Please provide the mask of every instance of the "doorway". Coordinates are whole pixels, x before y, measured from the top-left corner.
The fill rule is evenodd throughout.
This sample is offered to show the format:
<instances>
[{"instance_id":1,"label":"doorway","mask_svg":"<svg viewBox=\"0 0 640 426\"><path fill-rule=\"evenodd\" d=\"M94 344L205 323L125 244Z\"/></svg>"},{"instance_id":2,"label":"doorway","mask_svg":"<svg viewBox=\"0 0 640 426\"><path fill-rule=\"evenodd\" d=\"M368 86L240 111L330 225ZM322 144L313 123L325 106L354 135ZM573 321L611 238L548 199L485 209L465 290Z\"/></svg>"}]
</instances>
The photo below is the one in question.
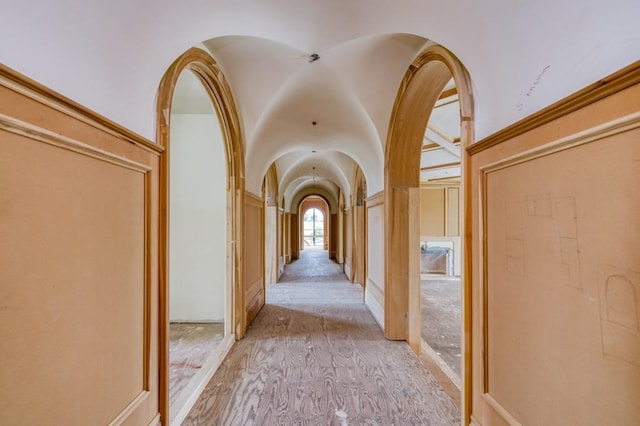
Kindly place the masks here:
<instances>
[{"instance_id":1,"label":"doorway","mask_svg":"<svg viewBox=\"0 0 640 426\"><path fill-rule=\"evenodd\" d=\"M158 243L160 254L160 325L160 413L166 424L180 424L236 340L234 330L244 330L243 321L237 319L240 312L234 304L243 302L237 296L240 243L242 230L238 224L243 200L243 164L235 160L242 157L242 147L236 111L228 85L213 58L202 49L192 48L179 57L169 68L160 83L157 108L158 126L158 141L165 149L160 166L160 238Z\"/></svg>"},{"instance_id":2,"label":"doorway","mask_svg":"<svg viewBox=\"0 0 640 426\"><path fill-rule=\"evenodd\" d=\"M462 290L461 286L460 183L461 174L460 157L460 121L458 93L453 77L444 87L433 107L427 127L421 152L420 177L420 280L421 351L429 356L457 387L461 390L462 344L461 302Z\"/></svg>"},{"instance_id":3,"label":"doorway","mask_svg":"<svg viewBox=\"0 0 640 426\"><path fill-rule=\"evenodd\" d=\"M385 229L385 334L389 339L407 340L413 350L435 366L433 372L453 399L460 402L466 420L470 411L469 401L471 377L469 348L471 335L471 318L468 304L470 293L467 258L471 242L462 238L469 232L468 185L467 165L468 155L466 148L473 142L474 108L471 81L465 68L455 56L441 45L431 45L419 54L408 69L401 84L393 109L387 138L385 158L385 224L395 224ZM459 180L458 197L452 196L448 201L458 200L459 219L448 222L457 225L460 238L459 249L461 317L460 333L461 337L461 381L457 383L448 376L440 364L423 349L421 310L421 248L428 250L430 241L421 241L420 223L421 183L425 174L441 173L452 167L459 167L457 174L447 173L442 180L431 182L443 184L455 177ZM428 126L435 107L449 102L454 97L458 104L452 117L459 136L453 137L442 131L442 126ZM423 151L431 145L456 157L450 160L438 159L441 163L423 164ZM438 135L439 139L432 143L430 133Z\"/></svg>"},{"instance_id":4,"label":"doorway","mask_svg":"<svg viewBox=\"0 0 640 426\"><path fill-rule=\"evenodd\" d=\"M186 70L180 74L174 91L170 121L171 155L169 161L170 176L169 217L169 318L170 322L169 341L169 385L170 413L177 415L185 405L199 383L213 368L224 351L217 350L225 338L231 333L227 300L230 289L227 273L228 244L227 179L225 148L217 114L204 87L193 72Z\"/></svg>"},{"instance_id":5,"label":"doorway","mask_svg":"<svg viewBox=\"0 0 640 426\"><path fill-rule=\"evenodd\" d=\"M320 247L324 246L325 234L325 225L324 215L322 211L316 208L309 208L303 215L303 241L305 247Z\"/></svg>"}]
</instances>

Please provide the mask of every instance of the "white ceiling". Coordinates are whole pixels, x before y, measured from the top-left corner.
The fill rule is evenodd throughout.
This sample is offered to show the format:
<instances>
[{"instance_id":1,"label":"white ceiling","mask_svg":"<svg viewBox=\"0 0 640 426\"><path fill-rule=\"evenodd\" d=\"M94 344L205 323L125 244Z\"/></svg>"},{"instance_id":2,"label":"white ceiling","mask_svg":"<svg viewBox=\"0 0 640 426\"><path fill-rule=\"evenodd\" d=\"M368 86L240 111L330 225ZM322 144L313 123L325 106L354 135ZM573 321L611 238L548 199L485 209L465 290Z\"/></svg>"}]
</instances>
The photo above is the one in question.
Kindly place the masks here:
<instances>
[{"instance_id":1,"label":"white ceiling","mask_svg":"<svg viewBox=\"0 0 640 426\"><path fill-rule=\"evenodd\" d=\"M451 50L467 68L473 82L476 117L475 130L478 140L605 76L640 58L639 0L539 0L535 2L449 0L445 2L418 0L244 0L240 3L220 0L139 0L134 2L91 0L24 0L2 4L3 23L0 28L0 61L148 138L154 138L156 92L160 79L172 61L191 46L205 46L221 65L232 87L245 132L247 189L259 195L263 175L274 160L280 177L286 177L282 194L309 184L310 165L327 171L318 177L348 193L343 180L350 180L356 163L363 167L370 195L382 189L386 129L399 82L415 54L431 40ZM434 125L456 139L455 103L436 109L432 117ZM192 112L201 111L205 104L181 105L178 110ZM308 63L309 54L318 53L320 60ZM316 159L307 158L316 149Z\"/></svg>"}]
</instances>

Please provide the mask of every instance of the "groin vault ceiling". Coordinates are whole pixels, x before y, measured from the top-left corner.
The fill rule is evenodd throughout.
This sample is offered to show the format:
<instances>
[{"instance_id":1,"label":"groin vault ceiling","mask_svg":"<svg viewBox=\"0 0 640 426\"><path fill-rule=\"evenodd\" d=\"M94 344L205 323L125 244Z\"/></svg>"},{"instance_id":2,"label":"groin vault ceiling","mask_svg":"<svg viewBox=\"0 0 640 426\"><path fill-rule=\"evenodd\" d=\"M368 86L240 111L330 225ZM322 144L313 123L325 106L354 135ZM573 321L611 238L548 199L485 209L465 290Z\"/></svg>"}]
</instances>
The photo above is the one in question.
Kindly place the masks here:
<instances>
[{"instance_id":1,"label":"groin vault ceiling","mask_svg":"<svg viewBox=\"0 0 640 426\"><path fill-rule=\"evenodd\" d=\"M398 86L414 56L429 43L439 43L454 53L469 71L473 85L476 139L480 139L637 60L640 37L636 20L640 13L640 2L629 0L585 0L520 2L493 0L487 2L400 0L322 0L251 0L231 2L221 0L108 2L98 0L76 1L26 0L3 6L4 23L0 28L0 61L43 84L150 139L155 139L155 102L159 82L172 61L193 45L208 50L221 66L231 86L241 117L246 147L246 190L259 195L264 174L275 161L282 195L287 197L315 186L336 196L351 194L348 185L356 164L364 171L369 195L382 190L386 131ZM455 163L456 133L448 124L455 115L456 103L443 98L427 132L424 146L439 144L423 152L422 180L438 179L456 174L455 166L443 167Z\"/></svg>"}]
</instances>

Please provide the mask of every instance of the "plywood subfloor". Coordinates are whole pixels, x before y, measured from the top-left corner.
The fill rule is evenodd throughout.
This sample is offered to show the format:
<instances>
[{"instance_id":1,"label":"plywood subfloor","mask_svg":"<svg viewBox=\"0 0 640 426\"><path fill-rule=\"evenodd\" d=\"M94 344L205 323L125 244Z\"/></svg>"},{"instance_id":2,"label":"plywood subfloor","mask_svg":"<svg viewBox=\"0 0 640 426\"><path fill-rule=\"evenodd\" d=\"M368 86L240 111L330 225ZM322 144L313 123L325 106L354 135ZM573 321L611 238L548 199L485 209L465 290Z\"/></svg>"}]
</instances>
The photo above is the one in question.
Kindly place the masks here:
<instances>
[{"instance_id":1,"label":"plywood subfloor","mask_svg":"<svg viewBox=\"0 0 640 426\"><path fill-rule=\"evenodd\" d=\"M437 279L430 278L421 281L421 304L422 338L460 378L461 374L461 332L462 328L461 317L461 282L459 278Z\"/></svg>"},{"instance_id":2,"label":"plywood subfloor","mask_svg":"<svg viewBox=\"0 0 640 426\"><path fill-rule=\"evenodd\" d=\"M267 304L260 312L243 340L237 342L192 409L183 425L290 425L297 424L320 425L393 425L451 425L460 423L460 413L458 408L404 342L387 341L363 302L361 285L349 283L343 276L330 271L338 265L313 257L313 253L326 256L326 252L306 251L296 266L303 269L306 261L319 264L324 276L331 280L303 280L300 274L289 274L289 281L268 286Z\"/></svg>"},{"instance_id":3,"label":"plywood subfloor","mask_svg":"<svg viewBox=\"0 0 640 426\"><path fill-rule=\"evenodd\" d=\"M224 336L224 324L220 323L170 323L170 341L169 345L170 361L169 383L170 403L174 403L179 396L181 391L188 385L192 377L198 373L213 351L222 340Z\"/></svg>"}]
</instances>

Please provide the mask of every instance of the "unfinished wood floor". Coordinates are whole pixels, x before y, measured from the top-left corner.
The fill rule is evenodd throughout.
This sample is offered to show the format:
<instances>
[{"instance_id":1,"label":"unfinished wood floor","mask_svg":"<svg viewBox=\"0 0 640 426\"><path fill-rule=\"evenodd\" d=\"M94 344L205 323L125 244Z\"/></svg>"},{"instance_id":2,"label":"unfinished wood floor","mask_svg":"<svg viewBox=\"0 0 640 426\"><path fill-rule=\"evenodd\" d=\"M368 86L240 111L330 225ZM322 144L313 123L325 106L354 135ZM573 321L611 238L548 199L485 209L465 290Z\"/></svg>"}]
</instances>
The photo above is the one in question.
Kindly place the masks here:
<instances>
[{"instance_id":1,"label":"unfinished wood floor","mask_svg":"<svg viewBox=\"0 0 640 426\"><path fill-rule=\"evenodd\" d=\"M344 278L331 281L305 281L308 269L304 267L304 261L317 262L320 254L326 258L326 252L306 249L303 257L291 267L306 272L301 275L290 273L288 281L269 286L267 292L267 303L249 329L246 338L237 342L192 409L183 425L451 425L460 423L459 409L405 343L386 340L362 301L362 287L350 283ZM336 267L327 259L322 268Z\"/></svg>"}]
</instances>

